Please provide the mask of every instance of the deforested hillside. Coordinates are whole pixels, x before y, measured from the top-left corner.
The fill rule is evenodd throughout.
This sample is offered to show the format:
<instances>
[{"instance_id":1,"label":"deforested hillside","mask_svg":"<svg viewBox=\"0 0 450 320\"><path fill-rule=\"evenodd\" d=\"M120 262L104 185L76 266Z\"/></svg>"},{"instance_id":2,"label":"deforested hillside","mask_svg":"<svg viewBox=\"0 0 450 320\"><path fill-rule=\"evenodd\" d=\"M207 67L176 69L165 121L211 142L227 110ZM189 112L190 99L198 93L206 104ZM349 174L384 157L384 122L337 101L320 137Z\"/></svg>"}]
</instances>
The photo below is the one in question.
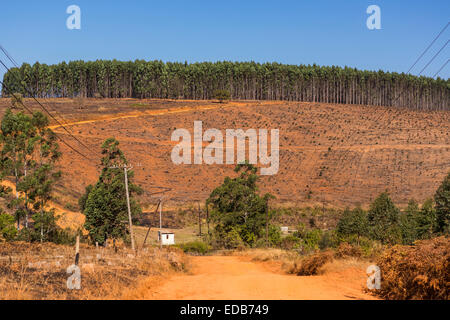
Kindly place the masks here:
<instances>
[{"instance_id":1,"label":"deforested hillside","mask_svg":"<svg viewBox=\"0 0 450 320\"><path fill-rule=\"evenodd\" d=\"M113 99L85 99L81 107L78 99L45 99L46 104L64 118L64 122L69 131L98 154L98 159L88 161L65 146L61 145L63 157L59 164L64 173L58 186L59 194L57 198L61 205L70 204L76 208L78 199L88 184L95 183L100 159L100 146L107 137L115 137L132 163L142 165L135 168L135 180L152 194L170 188L165 194L166 201L176 205L205 200L214 188L221 184L226 176L234 176L234 165L196 165L174 164L171 159L171 152L176 143L171 140L171 133L178 128L186 128L192 135L194 121L203 120L203 130L214 128L223 131L227 129L279 129L279 170L276 175L261 177L261 190L276 195L276 202L287 203L301 207L311 205L338 207L352 206L358 204L367 205L380 193L387 189L397 204L404 205L412 198L422 202L433 195L440 182L450 169L450 111L415 111L404 109L355 105L268 101L233 101L222 104L212 101ZM57 125L52 127L55 132L76 144L64 130ZM9 104L9 99L0 99L2 113ZM26 104L37 109L38 105L30 99L26 99ZM146 197L142 201L154 201Z\"/></svg>"},{"instance_id":2,"label":"deforested hillside","mask_svg":"<svg viewBox=\"0 0 450 320\"><path fill-rule=\"evenodd\" d=\"M64 62L54 65L36 63L32 65L25 63L19 68L12 68L4 77L5 86L25 96L48 97L73 97L136 98L189 99L201 100L214 98L216 90L228 90L232 99L259 100L278 100L387 106L401 106L416 110L449 110L450 85L449 80L438 79L380 71L364 71L346 67L307 65L286 65L277 63L231 62L174 63L170 62L137 60L132 62L98 60L89 62L79 61ZM3 86L2 95L8 95L8 91Z\"/></svg>"}]
</instances>

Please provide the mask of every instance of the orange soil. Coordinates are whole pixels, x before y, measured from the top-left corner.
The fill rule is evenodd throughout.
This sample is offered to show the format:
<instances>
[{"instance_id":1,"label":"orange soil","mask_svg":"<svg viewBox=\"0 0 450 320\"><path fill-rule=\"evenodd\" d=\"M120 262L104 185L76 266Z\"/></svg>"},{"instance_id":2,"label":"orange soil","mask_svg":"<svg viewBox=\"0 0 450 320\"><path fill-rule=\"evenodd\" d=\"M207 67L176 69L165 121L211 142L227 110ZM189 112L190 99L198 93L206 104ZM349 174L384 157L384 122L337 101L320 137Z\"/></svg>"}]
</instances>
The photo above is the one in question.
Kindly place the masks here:
<instances>
[{"instance_id":1,"label":"orange soil","mask_svg":"<svg viewBox=\"0 0 450 320\"><path fill-rule=\"evenodd\" d=\"M156 288L139 288L140 298L162 300L168 299L183 300L241 300L250 299L277 300L358 299L376 299L371 295L364 293L364 286L367 277L362 269L357 267L336 268L336 271L330 271L318 276L299 276L283 274L266 264L252 262L245 258L236 256L204 256L192 258L193 269L190 275L180 275L174 276Z\"/></svg>"},{"instance_id":2,"label":"orange soil","mask_svg":"<svg viewBox=\"0 0 450 320\"><path fill-rule=\"evenodd\" d=\"M280 132L280 169L277 175L261 177L260 188L262 193L269 192L276 196L276 203L303 207L316 205L341 208L360 204L366 207L378 194L388 189L395 202L400 206L406 205L412 197L420 202L432 196L450 168L450 111L428 112L383 107L290 102L282 101L233 101L224 105L207 101L136 99L87 99L81 109L72 99L47 99L46 102L71 132L90 149L85 149L53 122L52 129L93 160L88 161L61 144L63 155L59 165L64 174L57 186L58 203L64 205L68 203L75 207L78 199L84 191L85 186L96 182L100 169L100 146L107 137L116 137L120 142L120 146L130 163L143 165L135 168L135 181L146 191L153 194L165 190L159 187L169 187L171 191L164 193L165 207L187 206L196 201L204 201L215 187L221 184L225 176L234 176L234 165L174 165L169 157L175 143L170 138L175 128L185 128L192 132L193 121L202 120L204 129L216 128L222 131L229 128L255 129L262 128L278 128ZM147 195L141 199L144 205L156 204L156 199ZM0 99L0 115L9 104L9 99ZM40 108L27 99L27 104L34 109Z\"/></svg>"}]
</instances>

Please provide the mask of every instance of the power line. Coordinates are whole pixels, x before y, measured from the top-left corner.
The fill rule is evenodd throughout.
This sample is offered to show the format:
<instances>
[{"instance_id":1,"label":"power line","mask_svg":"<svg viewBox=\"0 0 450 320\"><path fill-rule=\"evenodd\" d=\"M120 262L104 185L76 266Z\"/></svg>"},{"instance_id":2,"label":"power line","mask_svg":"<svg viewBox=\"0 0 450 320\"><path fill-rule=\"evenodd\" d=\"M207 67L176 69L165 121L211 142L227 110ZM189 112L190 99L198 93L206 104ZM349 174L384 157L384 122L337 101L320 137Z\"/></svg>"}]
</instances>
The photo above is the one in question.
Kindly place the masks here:
<instances>
[{"instance_id":1,"label":"power line","mask_svg":"<svg viewBox=\"0 0 450 320\"><path fill-rule=\"evenodd\" d=\"M447 28L449 26L450 22L447 23L447 24L440 32L436 37L430 44L422 53L409 69L406 73L409 73L412 69L417 63L425 54L431 47L435 42Z\"/></svg>"},{"instance_id":2,"label":"power line","mask_svg":"<svg viewBox=\"0 0 450 320\"><path fill-rule=\"evenodd\" d=\"M19 102L31 115L33 115L33 111L24 104L8 87L4 82L0 80L0 84L7 90L9 94L13 96L15 100ZM72 150L81 156L90 161L94 161L93 160L89 158L81 152L76 149L70 145L60 137L57 133L53 132L58 139L64 144Z\"/></svg>"},{"instance_id":3,"label":"power line","mask_svg":"<svg viewBox=\"0 0 450 320\"><path fill-rule=\"evenodd\" d=\"M38 104L53 120L57 122L57 124L61 127L75 140L81 145L87 149L88 151L92 153L92 150L77 138L55 117L48 111L48 109L39 102L30 91L30 90L23 85L21 81L19 81L22 86L27 92L33 100L35 100ZM13 74L10 69L6 66L2 60L0 58L0 64L2 64L5 69L12 74Z\"/></svg>"},{"instance_id":4,"label":"power line","mask_svg":"<svg viewBox=\"0 0 450 320\"><path fill-rule=\"evenodd\" d=\"M0 49L4 54L13 64L16 68L20 70L20 68L17 62L16 61L2 45L0 43ZM53 107L53 111L61 118L64 123L65 124L67 125L68 123L60 113L54 108Z\"/></svg>"},{"instance_id":5,"label":"power line","mask_svg":"<svg viewBox=\"0 0 450 320\"><path fill-rule=\"evenodd\" d=\"M450 23L449 21L446 25L439 33L430 44L422 53L409 69L407 72L408 74L411 70L417 63L425 54L442 34L446 30ZM420 72L418 75L419 77L422 73L434 60L447 45L450 40L447 41L440 49L431 59ZM390 118L385 126L386 130L392 122L401 114L400 110L397 110L391 119ZM381 119L385 117L389 112L383 112L376 118L375 123L376 123ZM392 107L394 104L403 93L404 93L405 89L403 89L397 97L391 103ZM342 157L339 157L339 160L345 158L350 151L349 147ZM361 165L362 155L358 161L357 168L357 173L359 170ZM441 71L445 66L449 62L447 61L438 71L433 77ZM353 180L354 185L355 180ZM353 177L356 179L356 176Z\"/></svg>"},{"instance_id":6,"label":"power line","mask_svg":"<svg viewBox=\"0 0 450 320\"><path fill-rule=\"evenodd\" d=\"M431 47L436 41L443 33L447 28L449 26L450 22L449 21L446 25L439 33L429 45L422 53L409 69L407 72L408 74L417 63L425 54ZM398 96L391 102L391 105L395 105L394 104L403 93L404 91L403 89ZM419 76L420 76L422 72L426 69L431 62L429 62L421 71L418 75ZM439 50L438 55L442 50L448 44L448 40L447 42L441 50ZM432 61L437 55L437 53L433 58Z\"/></svg>"},{"instance_id":7,"label":"power line","mask_svg":"<svg viewBox=\"0 0 450 320\"><path fill-rule=\"evenodd\" d=\"M450 41L450 40L447 40L447 41L433 57L425 66L420 72L419 75L421 75L421 74L434 60L447 45Z\"/></svg>"},{"instance_id":8,"label":"power line","mask_svg":"<svg viewBox=\"0 0 450 320\"><path fill-rule=\"evenodd\" d=\"M440 68L433 76L433 78L437 76L440 72L441 71L443 70L446 65L447 65L450 60L449 58Z\"/></svg>"}]
</instances>

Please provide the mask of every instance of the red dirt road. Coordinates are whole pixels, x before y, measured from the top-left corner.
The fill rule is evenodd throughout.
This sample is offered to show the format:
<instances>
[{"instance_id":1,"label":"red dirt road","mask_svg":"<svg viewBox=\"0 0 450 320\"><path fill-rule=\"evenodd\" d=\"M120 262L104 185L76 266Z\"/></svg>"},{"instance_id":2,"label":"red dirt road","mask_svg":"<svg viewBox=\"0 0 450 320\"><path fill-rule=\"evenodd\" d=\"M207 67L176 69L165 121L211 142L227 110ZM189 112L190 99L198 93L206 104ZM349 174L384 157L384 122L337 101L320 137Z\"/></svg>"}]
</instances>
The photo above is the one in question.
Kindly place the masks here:
<instances>
[{"instance_id":1,"label":"red dirt road","mask_svg":"<svg viewBox=\"0 0 450 320\"><path fill-rule=\"evenodd\" d=\"M247 299L278 300L352 299L374 299L374 297L363 292L366 277L363 270L354 267L340 268L336 271L327 272L323 275L315 276L299 276L283 274L265 264L252 262L236 256L207 256L203 257L192 257L193 266L191 274L173 276L156 288L148 291L145 298L152 299L199 300L242 300Z\"/></svg>"}]
</instances>

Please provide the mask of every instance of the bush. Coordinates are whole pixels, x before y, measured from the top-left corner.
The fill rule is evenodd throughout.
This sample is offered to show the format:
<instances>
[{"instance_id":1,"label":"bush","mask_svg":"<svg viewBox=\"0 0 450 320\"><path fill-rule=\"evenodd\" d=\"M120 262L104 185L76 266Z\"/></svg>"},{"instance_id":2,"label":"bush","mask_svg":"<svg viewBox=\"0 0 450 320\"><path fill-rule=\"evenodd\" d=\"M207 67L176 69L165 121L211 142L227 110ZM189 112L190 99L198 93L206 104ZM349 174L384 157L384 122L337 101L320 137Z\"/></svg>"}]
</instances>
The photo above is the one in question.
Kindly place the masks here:
<instances>
[{"instance_id":1,"label":"bush","mask_svg":"<svg viewBox=\"0 0 450 320\"><path fill-rule=\"evenodd\" d=\"M210 246L204 242L200 241L192 241L183 244L177 245L184 251L182 252L193 254L203 255L207 254L210 250Z\"/></svg>"},{"instance_id":2,"label":"bush","mask_svg":"<svg viewBox=\"0 0 450 320\"><path fill-rule=\"evenodd\" d=\"M309 252L314 251L319 249L319 243L322 237L322 231L319 229L314 229L309 231L308 231L303 239L304 243L304 248L306 252Z\"/></svg>"},{"instance_id":3,"label":"bush","mask_svg":"<svg viewBox=\"0 0 450 320\"><path fill-rule=\"evenodd\" d=\"M14 225L14 218L10 215L5 213L1 213L0 216L0 238L2 238L6 240L6 241L10 241L14 239L15 238L17 234L17 230Z\"/></svg>"},{"instance_id":4,"label":"bush","mask_svg":"<svg viewBox=\"0 0 450 320\"><path fill-rule=\"evenodd\" d=\"M245 247L244 241L242 239L239 231L237 227L233 227L230 231L226 231L222 228L216 227L211 236L210 242L211 246L215 249L236 249Z\"/></svg>"},{"instance_id":5,"label":"bush","mask_svg":"<svg viewBox=\"0 0 450 320\"><path fill-rule=\"evenodd\" d=\"M363 254L362 249L358 246L352 245L348 243L345 242L340 244L336 251L335 256L338 258L358 257L361 257Z\"/></svg>"},{"instance_id":6,"label":"bush","mask_svg":"<svg viewBox=\"0 0 450 320\"><path fill-rule=\"evenodd\" d=\"M289 235L281 239L280 246L282 249L289 250L301 248L300 247L302 243L302 240L297 237L293 235Z\"/></svg>"},{"instance_id":7,"label":"bush","mask_svg":"<svg viewBox=\"0 0 450 320\"><path fill-rule=\"evenodd\" d=\"M214 91L214 97L219 100L220 103L223 103L223 101L228 100L230 100L231 96L230 92L226 90L218 90Z\"/></svg>"},{"instance_id":8,"label":"bush","mask_svg":"<svg viewBox=\"0 0 450 320\"><path fill-rule=\"evenodd\" d=\"M269 239L269 244L272 246L279 246L281 242L281 231L279 226L271 225L269 227L269 235L268 233Z\"/></svg>"},{"instance_id":9,"label":"bush","mask_svg":"<svg viewBox=\"0 0 450 320\"><path fill-rule=\"evenodd\" d=\"M321 250L329 248L336 248L339 244L339 240L336 232L334 231L326 231L324 232L323 232L319 241L319 247Z\"/></svg>"},{"instance_id":10,"label":"bush","mask_svg":"<svg viewBox=\"0 0 450 320\"><path fill-rule=\"evenodd\" d=\"M390 299L437 299L448 300L450 296L450 239L445 237L441 237L430 240L417 241L414 246L397 245L385 251L376 263L381 268L381 290L377 291L383 298Z\"/></svg>"},{"instance_id":11,"label":"bush","mask_svg":"<svg viewBox=\"0 0 450 320\"><path fill-rule=\"evenodd\" d=\"M299 276L304 276L315 275L319 274L322 267L327 263L333 261L333 252L329 251L325 251L323 252L319 252L312 255L306 257L301 260L299 264L296 263L290 271L291 273L295 273Z\"/></svg>"}]
</instances>

